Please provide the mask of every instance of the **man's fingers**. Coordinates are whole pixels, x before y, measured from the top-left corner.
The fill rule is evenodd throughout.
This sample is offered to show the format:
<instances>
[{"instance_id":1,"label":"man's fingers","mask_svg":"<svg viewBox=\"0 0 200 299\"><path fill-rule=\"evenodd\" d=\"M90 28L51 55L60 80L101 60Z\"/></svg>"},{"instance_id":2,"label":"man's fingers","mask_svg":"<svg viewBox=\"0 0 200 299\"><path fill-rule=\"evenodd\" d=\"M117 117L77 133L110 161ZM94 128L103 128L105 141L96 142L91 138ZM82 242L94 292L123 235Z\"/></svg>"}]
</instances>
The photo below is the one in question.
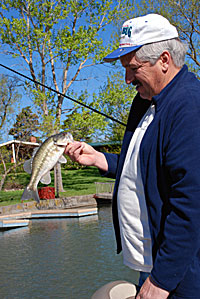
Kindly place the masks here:
<instances>
[{"instance_id":1,"label":"man's fingers","mask_svg":"<svg viewBox=\"0 0 200 299\"><path fill-rule=\"evenodd\" d=\"M81 142L72 142L74 143L69 143L66 147L64 153L67 155L73 155L74 151L76 151L80 146L81 148Z\"/></svg>"}]
</instances>

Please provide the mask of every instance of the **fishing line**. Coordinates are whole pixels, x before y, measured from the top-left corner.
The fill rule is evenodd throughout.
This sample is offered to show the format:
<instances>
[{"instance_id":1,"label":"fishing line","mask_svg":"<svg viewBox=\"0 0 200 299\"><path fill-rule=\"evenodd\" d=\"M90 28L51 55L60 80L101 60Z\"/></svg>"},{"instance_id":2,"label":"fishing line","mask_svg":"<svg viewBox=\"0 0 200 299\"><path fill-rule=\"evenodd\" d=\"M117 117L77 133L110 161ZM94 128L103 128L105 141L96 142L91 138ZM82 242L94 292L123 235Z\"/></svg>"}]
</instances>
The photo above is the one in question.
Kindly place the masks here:
<instances>
[{"instance_id":1,"label":"fishing line","mask_svg":"<svg viewBox=\"0 0 200 299\"><path fill-rule=\"evenodd\" d=\"M40 82L32 79L29 77L4 65L0 63L0 66L12 72L16 73L16 74L25 78L35 83L60 95L80 105L81 105L86 108L92 110L92 111L101 115L115 122L116 122L121 125L126 126L126 124L100 111L83 103L68 96L60 92L59 92L52 88L48 86L47 86Z\"/></svg>"}]
</instances>

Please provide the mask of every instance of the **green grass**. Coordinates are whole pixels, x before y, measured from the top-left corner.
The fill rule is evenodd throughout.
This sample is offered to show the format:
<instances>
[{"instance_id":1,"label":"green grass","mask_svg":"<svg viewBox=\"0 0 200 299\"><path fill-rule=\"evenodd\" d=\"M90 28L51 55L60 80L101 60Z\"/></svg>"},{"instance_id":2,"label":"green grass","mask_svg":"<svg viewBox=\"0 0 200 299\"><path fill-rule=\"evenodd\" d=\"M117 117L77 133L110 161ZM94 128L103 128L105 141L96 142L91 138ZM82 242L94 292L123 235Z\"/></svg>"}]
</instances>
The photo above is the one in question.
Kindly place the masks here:
<instances>
[{"instance_id":1,"label":"green grass","mask_svg":"<svg viewBox=\"0 0 200 299\"><path fill-rule=\"evenodd\" d=\"M16 204L20 202L21 196L23 192L24 191L20 191L16 190L18 191L0 191L0 206L4 206L14 204Z\"/></svg>"},{"instance_id":2,"label":"green grass","mask_svg":"<svg viewBox=\"0 0 200 299\"><path fill-rule=\"evenodd\" d=\"M61 192L60 196L74 196L91 194L95 194L96 192L95 182L100 182L113 181L113 180L106 178L100 176L98 169L93 167L90 167L77 170L62 170L63 186L65 192ZM23 192L20 190L16 191L0 191L0 206L5 205L15 204L20 202L21 196ZM23 189L28 183L31 176L24 172L23 173L11 174L8 178L5 186L19 186ZM53 172L51 175L52 179L50 186L54 186ZM39 183L39 187L46 186Z\"/></svg>"},{"instance_id":3,"label":"green grass","mask_svg":"<svg viewBox=\"0 0 200 299\"><path fill-rule=\"evenodd\" d=\"M97 182L114 181L107 178L101 177L97 168L88 168L86 169L74 170L70 170L66 171L65 176L63 173L63 187L66 192L63 193L63 195L68 196L80 195L91 194L95 194L96 191L95 182Z\"/></svg>"}]
</instances>

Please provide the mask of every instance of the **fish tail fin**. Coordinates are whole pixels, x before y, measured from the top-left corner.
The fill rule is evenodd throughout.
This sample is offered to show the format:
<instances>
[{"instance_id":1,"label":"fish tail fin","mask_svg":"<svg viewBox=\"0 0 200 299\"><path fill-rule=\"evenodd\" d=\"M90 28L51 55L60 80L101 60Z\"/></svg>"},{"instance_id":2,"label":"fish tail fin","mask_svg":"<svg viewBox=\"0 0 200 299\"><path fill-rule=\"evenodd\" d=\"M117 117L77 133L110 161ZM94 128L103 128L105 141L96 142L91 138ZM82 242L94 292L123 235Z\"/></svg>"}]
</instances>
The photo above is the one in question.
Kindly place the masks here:
<instances>
[{"instance_id":1,"label":"fish tail fin","mask_svg":"<svg viewBox=\"0 0 200 299\"><path fill-rule=\"evenodd\" d=\"M24 191L21 198L22 201L25 200L33 199L37 201L38 202L40 202L40 200L37 189L35 190L28 189L28 188L27 186L24 190Z\"/></svg>"}]
</instances>

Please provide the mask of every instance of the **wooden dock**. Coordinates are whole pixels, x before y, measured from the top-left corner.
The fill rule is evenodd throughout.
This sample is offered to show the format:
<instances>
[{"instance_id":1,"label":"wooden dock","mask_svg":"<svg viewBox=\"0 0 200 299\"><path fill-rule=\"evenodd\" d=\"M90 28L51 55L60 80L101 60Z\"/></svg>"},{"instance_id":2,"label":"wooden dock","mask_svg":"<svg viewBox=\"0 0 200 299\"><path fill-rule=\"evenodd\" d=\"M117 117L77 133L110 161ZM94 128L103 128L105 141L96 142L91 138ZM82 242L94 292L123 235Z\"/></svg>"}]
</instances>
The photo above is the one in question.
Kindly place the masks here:
<instances>
[{"instance_id":1,"label":"wooden dock","mask_svg":"<svg viewBox=\"0 0 200 299\"><path fill-rule=\"evenodd\" d=\"M29 212L15 213L7 215L4 215L0 216L0 228L1 230L5 229L14 228L25 226L28 226L29 222L29 220L33 219L50 218L59 218L63 217L67 218L72 217L84 217L88 216L95 215L98 213L97 207L87 208L82 207L84 208L63 209L63 210L59 209L45 210L40 210Z\"/></svg>"},{"instance_id":2,"label":"wooden dock","mask_svg":"<svg viewBox=\"0 0 200 299\"><path fill-rule=\"evenodd\" d=\"M95 194L94 197L96 200L98 205L101 204L111 204L112 202L112 194L106 193L97 193L99 194Z\"/></svg>"},{"instance_id":3,"label":"wooden dock","mask_svg":"<svg viewBox=\"0 0 200 299\"><path fill-rule=\"evenodd\" d=\"M29 225L29 220L26 220L23 219L19 220L1 220L0 223L0 230L5 230L13 228L25 227Z\"/></svg>"},{"instance_id":4,"label":"wooden dock","mask_svg":"<svg viewBox=\"0 0 200 299\"><path fill-rule=\"evenodd\" d=\"M113 190L114 186L114 182L112 181L110 182L95 182L96 190L96 194L94 196L98 204L110 204L112 202Z\"/></svg>"}]
</instances>

